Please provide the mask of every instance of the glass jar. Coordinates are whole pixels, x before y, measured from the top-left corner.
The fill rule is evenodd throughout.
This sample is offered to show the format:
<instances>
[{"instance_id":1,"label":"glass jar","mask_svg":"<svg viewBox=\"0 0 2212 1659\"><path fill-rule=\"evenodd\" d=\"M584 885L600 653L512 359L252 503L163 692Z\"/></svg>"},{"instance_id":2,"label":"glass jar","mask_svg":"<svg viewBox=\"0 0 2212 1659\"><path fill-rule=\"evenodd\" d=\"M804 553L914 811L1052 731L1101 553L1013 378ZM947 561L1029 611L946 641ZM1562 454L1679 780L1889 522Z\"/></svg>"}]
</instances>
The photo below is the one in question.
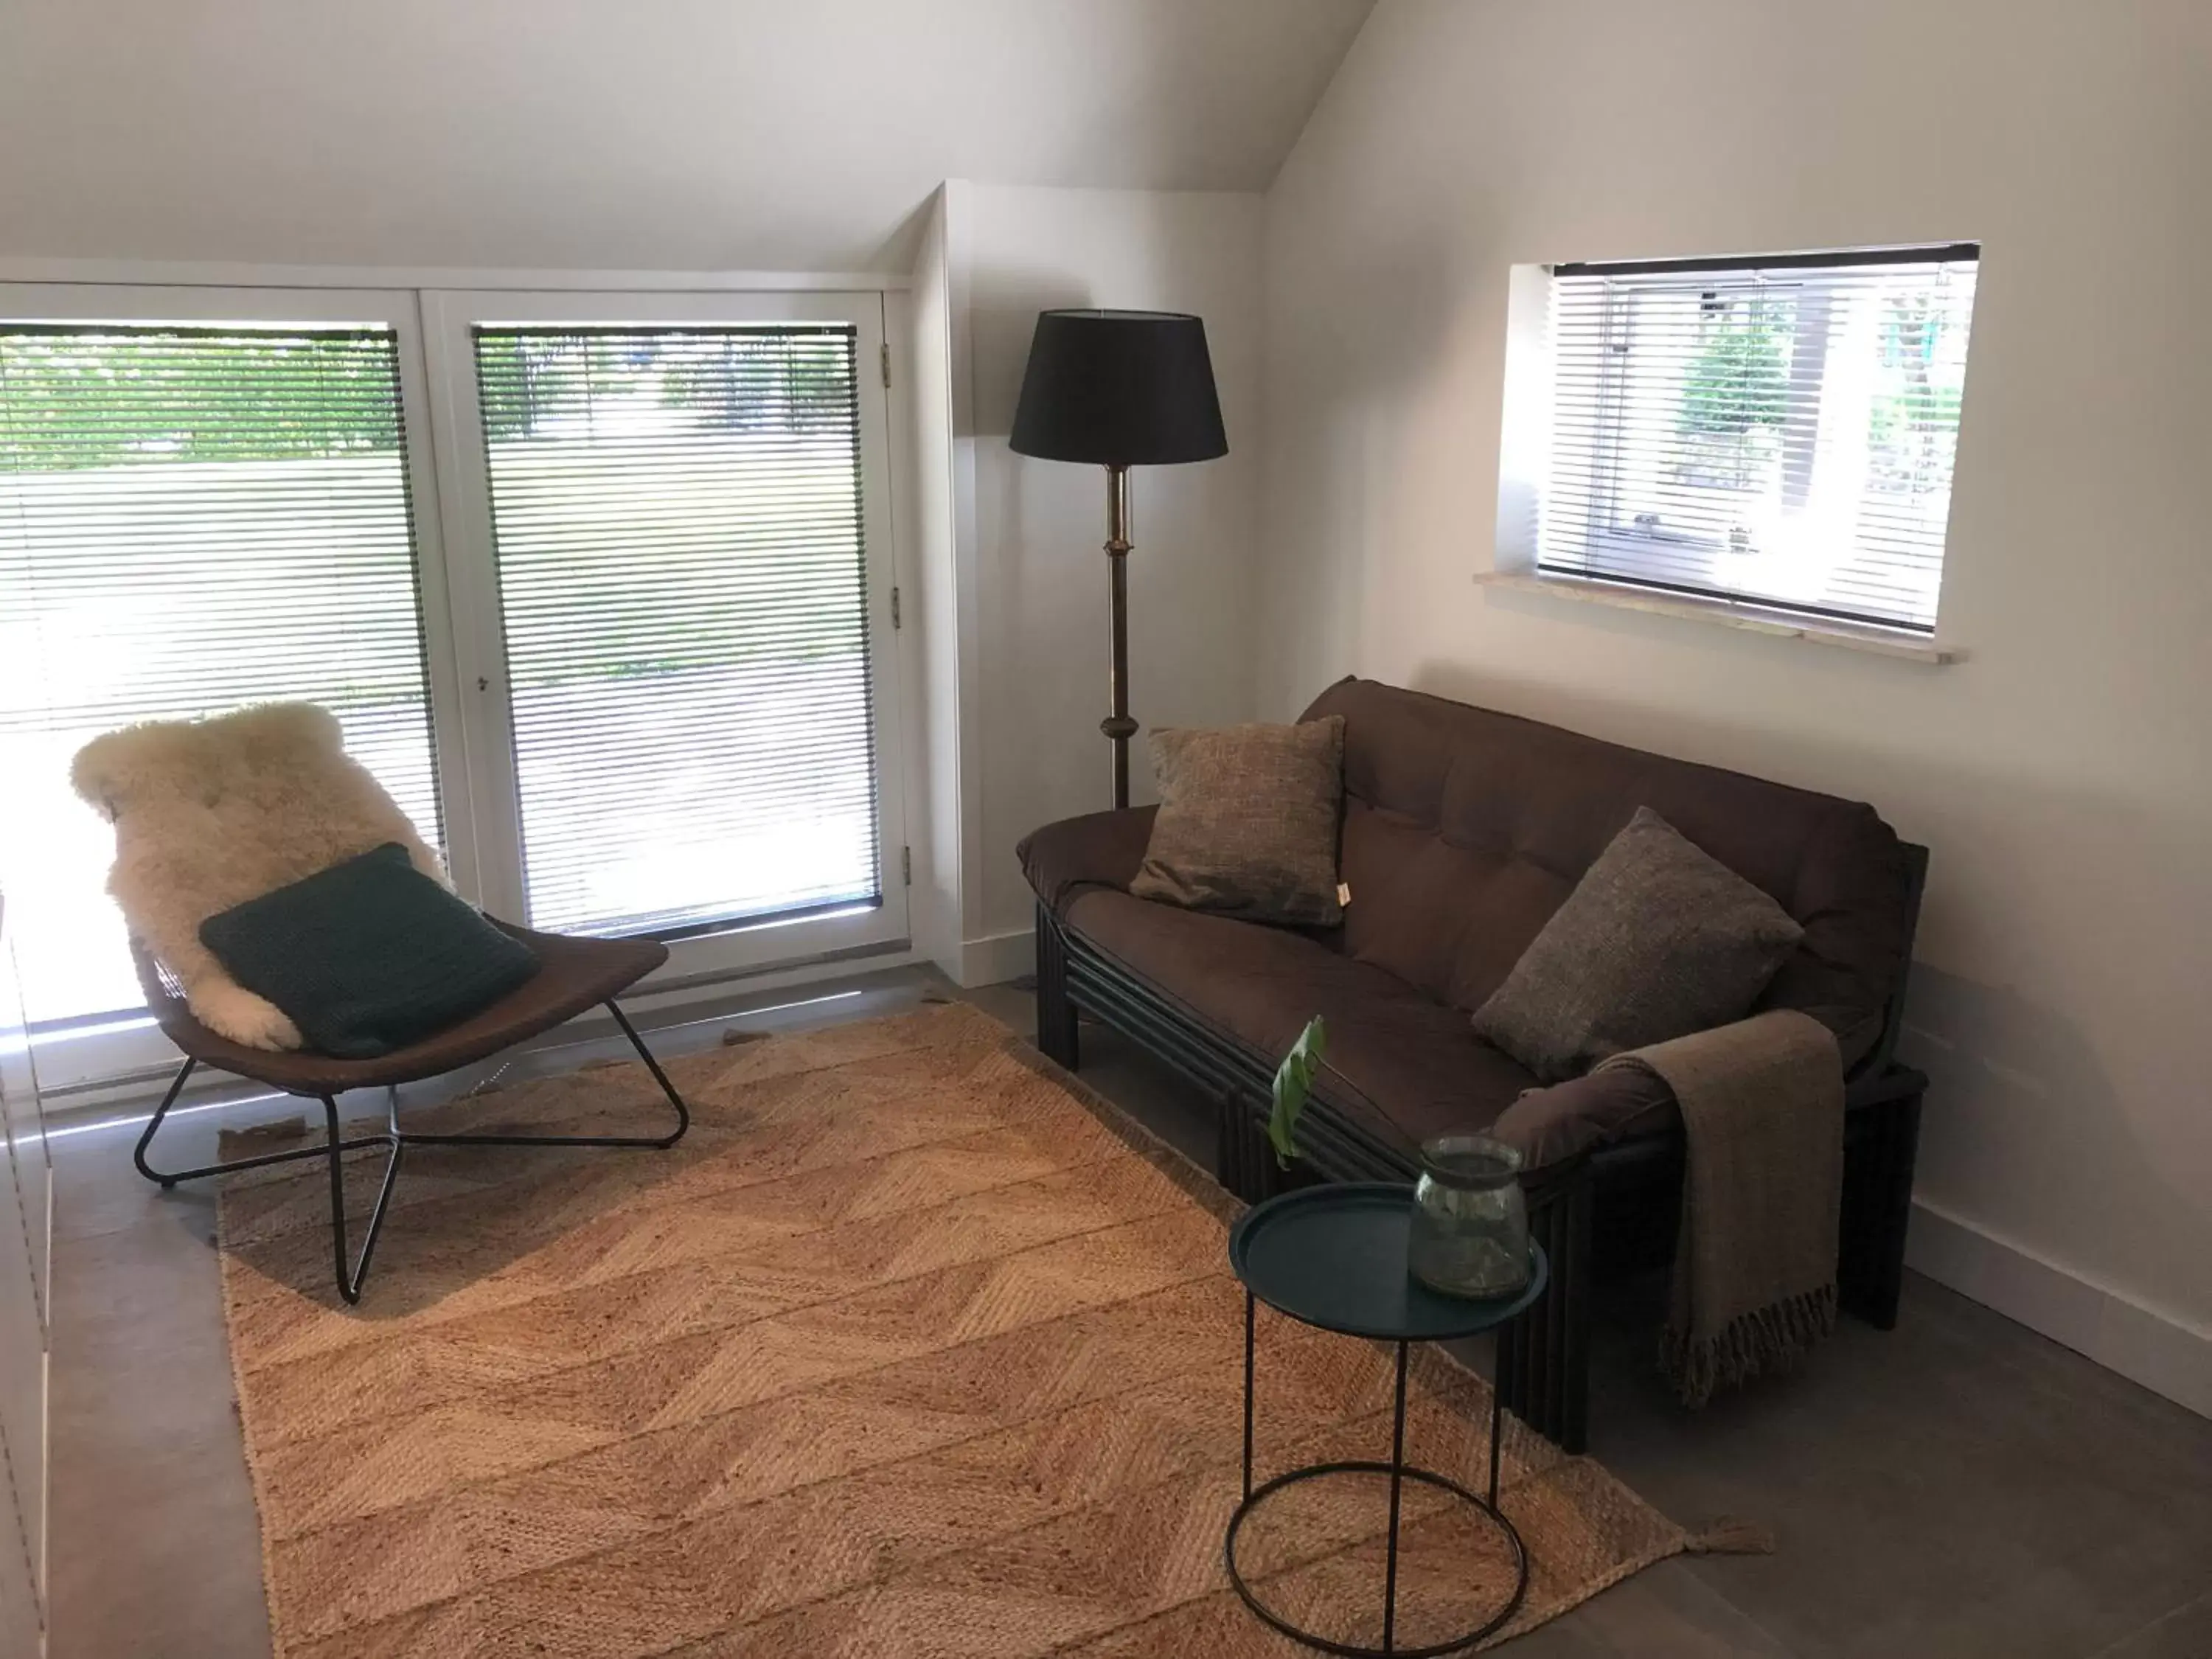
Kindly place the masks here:
<instances>
[{"instance_id":1,"label":"glass jar","mask_svg":"<svg viewBox=\"0 0 2212 1659\"><path fill-rule=\"evenodd\" d=\"M1529 1274L1529 1241L1526 1205L1518 1176L1522 1158L1516 1150L1486 1135L1444 1136L1423 1143L1409 1243L1409 1268L1414 1278L1433 1290L1459 1297L1491 1298L1511 1295L1525 1288Z\"/></svg>"}]
</instances>

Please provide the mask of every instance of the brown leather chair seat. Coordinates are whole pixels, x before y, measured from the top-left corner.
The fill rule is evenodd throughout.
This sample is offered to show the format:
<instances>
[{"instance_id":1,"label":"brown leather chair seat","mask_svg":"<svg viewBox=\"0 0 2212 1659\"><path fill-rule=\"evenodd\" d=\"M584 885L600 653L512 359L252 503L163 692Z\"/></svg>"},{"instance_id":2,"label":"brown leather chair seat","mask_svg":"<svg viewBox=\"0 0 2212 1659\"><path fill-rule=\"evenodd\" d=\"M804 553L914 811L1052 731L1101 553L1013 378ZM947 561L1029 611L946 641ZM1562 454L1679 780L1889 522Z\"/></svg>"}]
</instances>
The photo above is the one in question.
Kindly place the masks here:
<instances>
[{"instance_id":1,"label":"brown leather chair seat","mask_svg":"<svg viewBox=\"0 0 2212 1659\"><path fill-rule=\"evenodd\" d=\"M667 961L667 946L652 939L606 939L545 933L494 921L502 931L528 945L539 958L540 969L532 979L487 1009L434 1037L373 1060L347 1060L304 1051L275 1051L244 1047L210 1030L193 1017L182 995L135 939L131 949L149 1010L165 1034L186 1056L287 1092L309 1097L403 1084L441 1075L526 1041L607 1000Z\"/></svg>"},{"instance_id":2,"label":"brown leather chair seat","mask_svg":"<svg viewBox=\"0 0 2212 1659\"><path fill-rule=\"evenodd\" d=\"M495 925L533 948L541 967L529 981L471 1018L424 1041L370 1060L343 1060L310 1052L265 1050L242 1046L210 1030L193 1016L181 992L135 938L131 950L150 1012L186 1059L136 1145L133 1159L141 1174L163 1186L306 1158L327 1161L336 1289L345 1304L357 1303L409 1146L453 1145L666 1149L680 1140L690 1126L687 1105L617 1004L616 996L667 960L667 946L653 939L607 939L540 933L494 920ZM396 1085L438 1077L548 1031L597 1005L605 1006L665 1095L675 1116L668 1132L624 1135L429 1132L402 1127ZM324 1143L178 1170L158 1170L148 1159L150 1145L197 1066L208 1065L289 1094L319 1100L326 1119ZM342 1159L348 1152L374 1146L388 1152L383 1179L357 1257L350 1257ZM343 1133L337 1097L368 1087L387 1090L387 1119L382 1131L349 1137Z\"/></svg>"}]
</instances>

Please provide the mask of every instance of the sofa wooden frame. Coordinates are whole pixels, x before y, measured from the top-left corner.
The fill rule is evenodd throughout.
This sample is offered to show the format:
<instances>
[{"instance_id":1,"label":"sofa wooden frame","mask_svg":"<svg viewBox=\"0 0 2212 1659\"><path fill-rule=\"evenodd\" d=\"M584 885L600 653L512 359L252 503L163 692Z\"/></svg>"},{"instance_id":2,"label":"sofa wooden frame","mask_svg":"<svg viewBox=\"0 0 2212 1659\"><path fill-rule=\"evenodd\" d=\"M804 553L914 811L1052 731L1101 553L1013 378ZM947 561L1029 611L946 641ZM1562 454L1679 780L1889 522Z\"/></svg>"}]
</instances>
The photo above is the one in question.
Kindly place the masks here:
<instances>
[{"instance_id":1,"label":"sofa wooden frame","mask_svg":"<svg viewBox=\"0 0 2212 1659\"><path fill-rule=\"evenodd\" d=\"M1216 1180L1249 1203L1306 1180L1412 1180L1413 1158L1317 1094L1300 1120L1301 1166L1286 1174L1278 1164L1263 1133L1276 1058L1258 1054L1101 951L1040 902L1036 927L1038 1048L1071 1072L1080 1066L1079 1014L1114 1029L1175 1069L1212 1099L1217 1116ZM1589 1434L1589 1345L1592 1287L1600 1276L1662 1264L1673 1253L1681 1188L1684 1139L1678 1123L1663 1131L1627 1136L1539 1173L1528 1187L1532 1231L1549 1255L1552 1277L1545 1297L1502 1334L1498 1376L1504 1405L1571 1453L1586 1449ZM1845 1163L1838 1261L1839 1299L1845 1310L1882 1330L1896 1324L1925 1074L1895 1060L1905 987L1901 971L1874 1049L1846 1080ZM1910 882L1906 962L1924 882L1928 849L1905 842Z\"/></svg>"}]
</instances>

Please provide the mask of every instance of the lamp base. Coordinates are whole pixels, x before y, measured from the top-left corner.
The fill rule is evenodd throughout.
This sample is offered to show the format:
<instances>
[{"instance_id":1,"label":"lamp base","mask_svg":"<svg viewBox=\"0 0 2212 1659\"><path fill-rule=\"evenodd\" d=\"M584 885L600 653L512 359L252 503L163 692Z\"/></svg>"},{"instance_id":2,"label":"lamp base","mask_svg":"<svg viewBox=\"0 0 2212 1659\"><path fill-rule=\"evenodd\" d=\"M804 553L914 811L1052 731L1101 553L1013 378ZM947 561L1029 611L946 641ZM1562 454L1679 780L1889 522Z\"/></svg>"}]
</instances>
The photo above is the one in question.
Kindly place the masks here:
<instances>
[{"instance_id":1,"label":"lamp base","mask_svg":"<svg viewBox=\"0 0 2212 1659\"><path fill-rule=\"evenodd\" d=\"M1127 707L1127 645L1126 558L1132 547L1128 538L1130 493L1127 465L1110 464L1107 466L1109 536L1104 546L1109 562L1109 714L1099 726L1111 744L1112 805L1118 811L1129 805L1128 744L1139 728Z\"/></svg>"}]
</instances>

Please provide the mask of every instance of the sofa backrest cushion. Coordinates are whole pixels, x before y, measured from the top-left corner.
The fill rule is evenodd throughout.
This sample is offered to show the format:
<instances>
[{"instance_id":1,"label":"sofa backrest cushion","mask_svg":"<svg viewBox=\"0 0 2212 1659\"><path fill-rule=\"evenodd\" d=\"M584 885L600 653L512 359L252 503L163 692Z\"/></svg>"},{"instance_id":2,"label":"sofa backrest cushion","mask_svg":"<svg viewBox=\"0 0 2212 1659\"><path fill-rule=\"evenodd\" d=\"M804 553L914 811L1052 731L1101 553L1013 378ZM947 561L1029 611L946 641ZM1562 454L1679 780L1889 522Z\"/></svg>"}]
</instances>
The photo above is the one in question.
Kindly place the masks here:
<instances>
[{"instance_id":1,"label":"sofa backrest cushion","mask_svg":"<svg viewBox=\"0 0 2212 1659\"><path fill-rule=\"evenodd\" d=\"M1340 872L1352 896L1335 941L1341 949L1472 1013L1498 987L1536 933L1639 806L1650 806L1694 844L1772 896L1806 933L1758 1006L1802 1009L1835 1030L1848 1066L1872 1049L1911 941L1911 880L1902 842L1869 805L1607 743L1525 719L1352 678L1325 690L1306 715L1344 717L1346 805Z\"/></svg>"}]
</instances>

